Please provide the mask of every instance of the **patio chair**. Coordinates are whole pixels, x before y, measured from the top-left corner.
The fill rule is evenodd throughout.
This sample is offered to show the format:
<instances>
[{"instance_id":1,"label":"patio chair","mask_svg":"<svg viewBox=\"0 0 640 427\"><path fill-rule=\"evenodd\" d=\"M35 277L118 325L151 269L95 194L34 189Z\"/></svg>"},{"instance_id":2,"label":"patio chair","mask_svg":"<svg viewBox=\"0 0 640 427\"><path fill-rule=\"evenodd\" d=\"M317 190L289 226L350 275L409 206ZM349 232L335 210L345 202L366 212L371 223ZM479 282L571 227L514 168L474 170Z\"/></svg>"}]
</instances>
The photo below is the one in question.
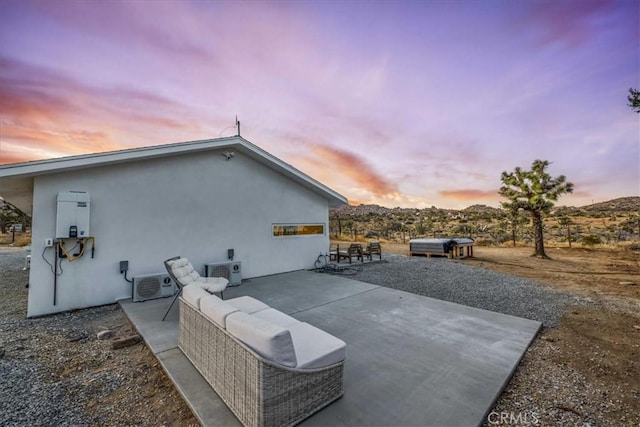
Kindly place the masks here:
<instances>
[{"instance_id":1,"label":"patio chair","mask_svg":"<svg viewBox=\"0 0 640 427\"><path fill-rule=\"evenodd\" d=\"M338 258L339 246L340 245L334 244L330 244L329 255L329 260L332 261L338 261L337 256Z\"/></svg>"},{"instance_id":2,"label":"patio chair","mask_svg":"<svg viewBox=\"0 0 640 427\"><path fill-rule=\"evenodd\" d=\"M372 260L372 256L374 255L378 255L380 260L382 259L381 246L379 242L377 241L373 241L371 242L370 242L362 253L363 257L367 257L371 262Z\"/></svg>"},{"instance_id":3,"label":"patio chair","mask_svg":"<svg viewBox=\"0 0 640 427\"><path fill-rule=\"evenodd\" d=\"M175 302L182 292L185 286L197 286L212 294L217 292L220 293L220 298L223 299L223 292L229 282L226 278L216 277L202 277L197 273L188 259L177 256L164 261L165 268L179 290L175 295L169 307L162 320L164 321Z\"/></svg>"},{"instance_id":4,"label":"patio chair","mask_svg":"<svg viewBox=\"0 0 640 427\"><path fill-rule=\"evenodd\" d=\"M362 254L362 248L361 244L357 243L353 243L346 249L337 251L337 260L339 263L341 259L348 259L350 264L352 263L352 258L354 257L358 260L364 261Z\"/></svg>"}]
</instances>

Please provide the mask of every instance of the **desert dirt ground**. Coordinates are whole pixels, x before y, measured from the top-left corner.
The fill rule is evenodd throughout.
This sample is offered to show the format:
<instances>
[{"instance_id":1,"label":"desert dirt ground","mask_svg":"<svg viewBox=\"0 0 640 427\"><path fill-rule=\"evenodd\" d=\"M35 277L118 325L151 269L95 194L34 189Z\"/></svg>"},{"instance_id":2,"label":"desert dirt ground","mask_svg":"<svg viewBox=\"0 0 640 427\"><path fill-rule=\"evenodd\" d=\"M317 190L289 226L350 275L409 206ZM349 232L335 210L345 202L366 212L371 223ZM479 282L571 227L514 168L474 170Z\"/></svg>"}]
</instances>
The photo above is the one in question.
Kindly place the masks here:
<instances>
[{"instance_id":1,"label":"desert dirt ground","mask_svg":"<svg viewBox=\"0 0 640 427\"><path fill-rule=\"evenodd\" d=\"M592 304L568 307L557 327L543 329L525 355L513 378L494 407L493 412L515 414L521 407L534 408L536 425L640 425L640 282L640 251L625 247L614 249L556 248L548 245L547 250L552 260L542 260L530 256L532 247L475 247L474 257L461 261L468 264L538 281L541 285L581 296ZM149 350L142 344L120 350L111 350L108 341L96 342L107 356L97 365L88 370L114 370L127 379L127 385L100 399L87 399L86 407L95 422L106 425L128 424L153 425L197 425L196 421ZM85 330L112 327L117 335L130 334L132 327L118 306L109 306L90 318ZM52 347L62 347L69 364L65 370L51 373L62 378L73 375L86 361L82 360L83 353L81 349L74 356L76 345L64 337L46 336ZM23 318L26 314L27 289L20 285L16 290L19 303L11 306L12 315ZM408 244L383 243L383 252L408 254ZM130 408L135 408L136 418L132 420Z\"/></svg>"},{"instance_id":2,"label":"desert dirt ground","mask_svg":"<svg viewBox=\"0 0 640 427\"><path fill-rule=\"evenodd\" d=\"M586 386L598 389L603 401L618 403L607 408L606 425L639 425L640 403L640 252L631 250L628 246L614 249L558 248L551 246L547 250L550 260L539 259L531 256L532 248L478 248L474 258L464 261L469 264L535 280L560 291L576 294L593 300L594 306L574 306L567 310L556 328L543 330L527 355L505 394L517 392L517 388L532 377L541 375L537 370L547 368L546 372L575 372L581 376ZM577 408L575 405L559 409L574 411L585 417L588 411L597 412L600 408L593 407ZM533 360L543 354L545 361Z\"/></svg>"}]
</instances>

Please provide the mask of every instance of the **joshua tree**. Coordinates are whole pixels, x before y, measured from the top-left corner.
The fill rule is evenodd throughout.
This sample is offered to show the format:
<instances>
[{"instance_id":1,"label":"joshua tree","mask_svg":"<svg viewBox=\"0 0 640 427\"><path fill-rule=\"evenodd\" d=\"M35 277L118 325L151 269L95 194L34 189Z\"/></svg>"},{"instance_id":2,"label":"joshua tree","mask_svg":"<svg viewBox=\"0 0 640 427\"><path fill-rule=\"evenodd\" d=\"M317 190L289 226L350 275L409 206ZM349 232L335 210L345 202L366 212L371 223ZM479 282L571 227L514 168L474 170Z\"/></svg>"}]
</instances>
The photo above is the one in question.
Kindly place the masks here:
<instances>
[{"instance_id":1,"label":"joshua tree","mask_svg":"<svg viewBox=\"0 0 640 427\"><path fill-rule=\"evenodd\" d=\"M535 250L533 256L540 258L548 258L544 249L543 226L543 214L549 213L560 195L573 192L573 183L567 182L564 174L553 179L545 170L551 163L541 160L534 160L530 171L523 171L520 167L516 167L514 172L502 172L501 180L503 184L498 193L509 200L502 203L502 207L510 212L523 210L529 213L532 221L534 232Z\"/></svg>"},{"instance_id":2,"label":"joshua tree","mask_svg":"<svg viewBox=\"0 0 640 427\"><path fill-rule=\"evenodd\" d=\"M630 88L629 91L628 99L629 103L628 106L630 106L636 113L640 113L640 91Z\"/></svg>"}]
</instances>

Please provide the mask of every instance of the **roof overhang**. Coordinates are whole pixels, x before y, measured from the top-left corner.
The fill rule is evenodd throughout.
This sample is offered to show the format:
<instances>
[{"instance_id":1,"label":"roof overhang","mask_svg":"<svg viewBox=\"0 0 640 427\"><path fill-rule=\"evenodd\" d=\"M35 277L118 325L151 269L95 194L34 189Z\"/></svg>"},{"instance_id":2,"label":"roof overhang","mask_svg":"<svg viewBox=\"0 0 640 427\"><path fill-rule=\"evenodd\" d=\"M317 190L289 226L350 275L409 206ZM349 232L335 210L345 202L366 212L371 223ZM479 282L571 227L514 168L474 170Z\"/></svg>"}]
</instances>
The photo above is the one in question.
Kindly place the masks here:
<instances>
[{"instance_id":1,"label":"roof overhang","mask_svg":"<svg viewBox=\"0 0 640 427\"><path fill-rule=\"evenodd\" d=\"M182 154L193 153L222 149L230 149L240 152L289 178L306 188L320 195L326 199L331 207L347 204L347 199L343 196L321 183L241 137L231 137L176 143L156 146L127 149L101 153L73 156L28 162L11 164L0 166L0 196L30 215L32 210L33 188L34 177L102 166L173 156Z\"/></svg>"}]
</instances>

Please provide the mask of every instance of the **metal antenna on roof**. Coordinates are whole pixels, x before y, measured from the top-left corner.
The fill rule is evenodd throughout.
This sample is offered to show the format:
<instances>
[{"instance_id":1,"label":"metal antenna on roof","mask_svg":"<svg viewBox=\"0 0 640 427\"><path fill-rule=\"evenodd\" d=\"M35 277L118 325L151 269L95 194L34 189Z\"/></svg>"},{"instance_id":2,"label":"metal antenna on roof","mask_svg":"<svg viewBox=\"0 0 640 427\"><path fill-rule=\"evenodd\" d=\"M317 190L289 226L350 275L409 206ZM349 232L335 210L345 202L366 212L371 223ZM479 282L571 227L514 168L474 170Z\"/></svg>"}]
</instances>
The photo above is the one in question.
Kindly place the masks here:
<instances>
[{"instance_id":1,"label":"metal antenna on roof","mask_svg":"<svg viewBox=\"0 0 640 427\"><path fill-rule=\"evenodd\" d=\"M237 114L236 116L236 121L235 119L237 130L237 135L239 138L240 134L240 122L237 117Z\"/></svg>"},{"instance_id":2,"label":"metal antenna on roof","mask_svg":"<svg viewBox=\"0 0 640 427\"><path fill-rule=\"evenodd\" d=\"M222 137L223 133L229 129L235 126L231 125L229 126L228 126L225 128L220 132L219 137Z\"/></svg>"}]
</instances>

